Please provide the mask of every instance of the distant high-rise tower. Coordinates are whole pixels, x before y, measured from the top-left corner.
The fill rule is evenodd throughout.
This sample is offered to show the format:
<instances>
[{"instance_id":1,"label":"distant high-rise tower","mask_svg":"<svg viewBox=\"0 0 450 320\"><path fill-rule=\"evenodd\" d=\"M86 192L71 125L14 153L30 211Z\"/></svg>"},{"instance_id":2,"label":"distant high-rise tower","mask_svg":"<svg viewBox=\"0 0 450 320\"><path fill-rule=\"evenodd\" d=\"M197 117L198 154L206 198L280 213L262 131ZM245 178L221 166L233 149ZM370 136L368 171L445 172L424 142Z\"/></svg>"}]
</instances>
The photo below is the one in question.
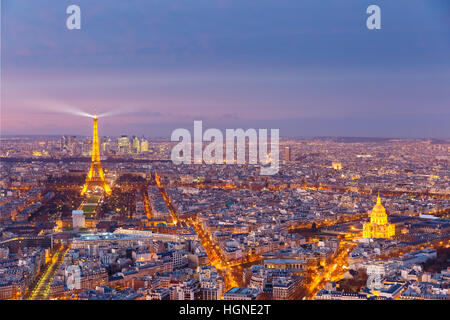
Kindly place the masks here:
<instances>
[{"instance_id":1,"label":"distant high-rise tower","mask_svg":"<svg viewBox=\"0 0 450 320\"><path fill-rule=\"evenodd\" d=\"M134 136L132 141L133 147L133 153L138 154L141 152L141 145L139 139L139 138Z\"/></svg>"},{"instance_id":2,"label":"distant high-rise tower","mask_svg":"<svg viewBox=\"0 0 450 320\"><path fill-rule=\"evenodd\" d=\"M286 146L285 149L285 161L291 161L291 148L290 146Z\"/></svg>"},{"instance_id":3,"label":"distant high-rise tower","mask_svg":"<svg viewBox=\"0 0 450 320\"><path fill-rule=\"evenodd\" d=\"M141 146L141 151L142 153L150 151L149 150L149 144L147 140L143 138L142 137Z\"/></svg>"},{"instance_id":4,"label":"distant high-rise tower","mask_svg":"<svg viewBox=\"0 0 450 320\"><path fill-rule=\"evenodd\" d=\"M119 153L124 154L130 153L129 152L130 146L130 142L128 136L124 135L123 135L119 138L118 139L118 145Z\"/></svg>"},{"instance_id":5,"label":"distant high-rise tower","mask_svg":"<svg viewBox=\"0 0 450 320\"><path fill-rule=\"evenodd\" d=\"M94 121L93 126L93 131L92 154L92 159L90 169L84 186L80 195L84 195L88 189L92 186L98 186L102 187L107 194L111 194L111 190L105 179L103 170L101 166L100 157L99 140L98 135L97 116L95 112L93 120Z\"/></svg>"},{"instance_id":6,"label":"distant high-rise tower","mask_svg":"<svg viewBox=\"0 0 450 320\"><path fill-rule=\"evenodd\" d=\"M68 137L64 135L63 135L60 142L60 150L64 150L68 148Z\"/></svg>"}]
</instances>

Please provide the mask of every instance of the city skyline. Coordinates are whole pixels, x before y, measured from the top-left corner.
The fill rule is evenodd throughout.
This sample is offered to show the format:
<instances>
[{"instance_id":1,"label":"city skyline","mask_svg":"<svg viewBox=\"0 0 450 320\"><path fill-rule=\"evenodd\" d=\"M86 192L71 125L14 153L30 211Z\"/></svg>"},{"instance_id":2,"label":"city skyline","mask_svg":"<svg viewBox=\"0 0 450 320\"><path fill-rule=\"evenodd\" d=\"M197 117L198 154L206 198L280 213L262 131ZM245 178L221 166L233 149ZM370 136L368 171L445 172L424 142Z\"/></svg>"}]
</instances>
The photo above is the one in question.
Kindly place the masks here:
<instances>
[{"instance_id":1,"label":"city skyline","mask_svg":"<svg viewBox=\"0 0 450 320\"><path fill-rule=\"evenodd\" d=\"M306 1L260 2L258 6L243 1L204 1L192 6L179 1L164 3L152 1L116 4L113 9L104 1L75 1L82 8L83 22L81 30L66 30L65 25L65 8L74 1L52 2L43 0L32 2L19 1L2 1L2 86L1 135L90 135L90 121L63 114L62 110L76 108L88 111L95 107L98 111L121 110L122 115L105 118L101 128L102 136L138 135L166 137L176 128L191 128L193 120L203 120L206 126L218 128L280 128L280 136L326 136L416 138L450 138L450 115L448 110L450 75L448 12L448 2L399 1L395 2L379 1L382 11L382 29L372 32L365 28L366 8L370 1L348 1L337 6L328 1L317 3Z\"/></svg>"},{"instance_id":2,"label":"city skyline","mask_svg":"<svg viewBox=\"0 0 450 320\"><path fill-rule=\"evenodd\" d=\"M4 139L1 146L0 213L0 266L7 270L0 278L0 299L41 300L55 299L60 300L256 300L386 300L448 300L449 268L448 263L450 222L448 172L448 145L444 143L395 139L370 142L359 139L294 139L284 142L280 172L270 176L260 176L258 165L228 165L186 164L179 166L170 161L170 142L154 142L141 148L127 138L116 141L108 147L111 156L100 160L96 126L97 122L94 117L93 143L68 136L57 139ZM90 150L92 158L80 158ZM99 176L94 177L93 167L99 169Z\"/></svg>"}]
</instances>

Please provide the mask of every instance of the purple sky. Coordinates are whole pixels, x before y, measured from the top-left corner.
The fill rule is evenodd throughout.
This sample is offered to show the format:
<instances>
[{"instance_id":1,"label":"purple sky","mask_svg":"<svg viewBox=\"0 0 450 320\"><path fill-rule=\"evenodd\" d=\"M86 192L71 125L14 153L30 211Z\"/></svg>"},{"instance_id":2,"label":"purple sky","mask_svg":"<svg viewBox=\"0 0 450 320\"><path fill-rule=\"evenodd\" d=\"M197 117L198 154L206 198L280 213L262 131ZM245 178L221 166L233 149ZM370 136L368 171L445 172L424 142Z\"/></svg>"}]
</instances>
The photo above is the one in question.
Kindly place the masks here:
<instances>
[{"instance_id":1,"label":"purple sky","mask_svg":"<svg viewBox=\"0 0 450 320\"><path fill-rule=\"evenodd\" d=\"M194 2L185 0L133 0L117 2L103 1L3 0L2 6L2 89L1 134L91 134L90 119L66 113L74 109L100 113L115 110L117 114L100 120L100 135L133 134L151 136L170 136L171 131L179 127L192 128L193 120L204 120L204 127L233 128L280 128L281 136L330 136L429 137L450 138L450 3L445 0L349 1L244 0L198 0ZM370 31L365 27L366 7L375 2L382 8L382 30ZM66 7L71 4L79 4L82 11L82 30L66 30Z\"/></svg>"}]
</instances>

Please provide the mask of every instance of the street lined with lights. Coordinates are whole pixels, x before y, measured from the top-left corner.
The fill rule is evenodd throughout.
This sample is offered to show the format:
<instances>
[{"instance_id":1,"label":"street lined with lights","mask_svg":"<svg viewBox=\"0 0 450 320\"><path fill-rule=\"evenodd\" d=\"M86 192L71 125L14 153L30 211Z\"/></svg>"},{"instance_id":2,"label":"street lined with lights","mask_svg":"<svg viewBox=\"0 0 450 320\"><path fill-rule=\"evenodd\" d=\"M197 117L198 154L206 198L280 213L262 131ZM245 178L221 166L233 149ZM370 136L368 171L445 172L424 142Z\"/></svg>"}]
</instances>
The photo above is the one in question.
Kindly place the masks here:
<instances>
[{"instance_id":1,"label":"street lined with lights","mask_svg":"<svg viewBox=\"0 0 450 320\"><path fill-rule=\"evenodd\" d=\"M54 277L59 267L63 261L68 249L69 248L63 248L61 247L55 252L50 261L46 270L40 278L30 295L29 300L48 300L50 293L50 288Z\"/></svg>"}]
</instances>

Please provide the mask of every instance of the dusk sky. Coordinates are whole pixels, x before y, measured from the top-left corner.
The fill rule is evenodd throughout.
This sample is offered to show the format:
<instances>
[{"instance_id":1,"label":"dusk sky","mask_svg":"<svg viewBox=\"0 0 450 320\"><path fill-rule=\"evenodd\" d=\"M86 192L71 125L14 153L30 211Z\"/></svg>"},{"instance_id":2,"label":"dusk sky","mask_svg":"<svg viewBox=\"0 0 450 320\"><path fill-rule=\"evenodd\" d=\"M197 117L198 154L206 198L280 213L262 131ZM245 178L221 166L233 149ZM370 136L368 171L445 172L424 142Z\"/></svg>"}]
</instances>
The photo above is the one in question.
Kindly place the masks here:
<instances>
[{"instance_id":1,"label":"dusk sky","mask_svg":"<svg viewBox=\"0 0 450 320\"><path fill-rule=\"evenodd\" d=\"M64 112L75 109L100 113L117 110L116 114L99 121L100 136L128 134L170 137L172 130L183 127L192 130L194 120L204 120L203 128L279 128L281 136L433 137L450 139L450 1L443 0L137 0L117 1L101 0L1 0L2 80L1 134L91 134L92 120ZM366 8L372 4L381 6L382 30L366 29ZM67 30L66 25L66 7L74 3L81 7L81 30Z\"/></svg>"}]
</instances>

